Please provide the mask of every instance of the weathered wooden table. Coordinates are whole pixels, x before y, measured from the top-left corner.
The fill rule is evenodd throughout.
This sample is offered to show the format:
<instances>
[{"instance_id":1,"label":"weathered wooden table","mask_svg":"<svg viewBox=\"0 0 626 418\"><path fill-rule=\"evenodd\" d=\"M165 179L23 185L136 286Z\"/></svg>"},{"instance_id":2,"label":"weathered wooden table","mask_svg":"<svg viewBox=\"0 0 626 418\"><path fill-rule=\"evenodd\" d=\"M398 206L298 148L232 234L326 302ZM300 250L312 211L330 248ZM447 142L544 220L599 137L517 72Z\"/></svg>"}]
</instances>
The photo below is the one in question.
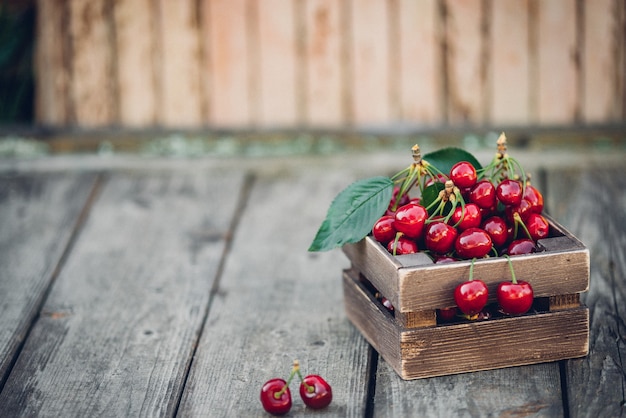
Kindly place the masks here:
<instances>
[{"instance_id":1,"label":"weathered wooden table","mask_svg":"<svg viewBox=\"0 0 626 418\"><path fill-rule=\"evenodd\" d=\"M162 160L133 157L49 157L33 160L0 160L0 416L90 417L95 416L265 416L258 399L261 384L270 378L288 376L293 359L299 359L304 372L324 375L334 388L334 401L326 411L308 411L296 394L290 416L574 416L617 417L625 414L626 376L626 207L624 153L596 154L584 157L557 152L539 155L529 152L518 155L528 170L535 170L534 183L544 191L549 212L588 246L591 256L591 286L583 298L591 313L590 355L581 359L403 382L344 317L341 272L349 263L341 251L310 253L306 251L334 195L355 179L395 172L407 164L405 157L394 153L291 158Z\"/></svg>"}]
</instances>

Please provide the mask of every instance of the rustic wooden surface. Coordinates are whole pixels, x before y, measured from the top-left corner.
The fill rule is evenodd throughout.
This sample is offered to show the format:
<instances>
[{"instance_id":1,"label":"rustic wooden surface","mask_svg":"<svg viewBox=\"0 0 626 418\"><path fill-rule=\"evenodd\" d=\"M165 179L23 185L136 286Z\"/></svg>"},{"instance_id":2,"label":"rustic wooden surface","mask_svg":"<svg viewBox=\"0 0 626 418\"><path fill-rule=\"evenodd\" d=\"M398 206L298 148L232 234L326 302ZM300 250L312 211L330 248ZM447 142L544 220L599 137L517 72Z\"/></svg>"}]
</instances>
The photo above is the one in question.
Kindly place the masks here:
<instances>
[{"instance_id":1,"label":"rustic wooden surface","mask_svg":"<svg viewBox=\"0 0 626 418\"><path fill-rule=\"evenodd\" d=\"M37 0L36 56L37 122L57 126L192 127L239 128L381 126L464 126L541 124L548 126L583 122L591 124L623 122L626 114L626 86L624 24L626 16L623 0L564 0L549 2L537 0L301 0L296 2L272 0L179 0L175 6L164 0Z\"/></svg>"},{"instance_id":2,"label":"rustic wooden surface","mask_svg":"<svg viewBox=\"0 0 626 418\"><path fill-rule=\"evenodd\" d=\"M149 159L134 157L52 157L30 160L0 159L0 403L3 416L266 416L258 400L259 387L269 378L287 376L293 359L299 359L304 372L324 374L334 389L334 400L327 411L309 412L296 396L290 416L623 416L625 393L625 247L624 152L598 153L574 158L568 153L521 154L521 161L534 172L552 215L590 248L591 286L582 299L590 309L590 355L580 359L404 382L347 320L343 305L342 270L350 266L342 251L310 254L307 248L334 195L357 178L393 172L405 164L402 156L392 152L375 154L253 159Z\"/></svg>"}]
</instances>

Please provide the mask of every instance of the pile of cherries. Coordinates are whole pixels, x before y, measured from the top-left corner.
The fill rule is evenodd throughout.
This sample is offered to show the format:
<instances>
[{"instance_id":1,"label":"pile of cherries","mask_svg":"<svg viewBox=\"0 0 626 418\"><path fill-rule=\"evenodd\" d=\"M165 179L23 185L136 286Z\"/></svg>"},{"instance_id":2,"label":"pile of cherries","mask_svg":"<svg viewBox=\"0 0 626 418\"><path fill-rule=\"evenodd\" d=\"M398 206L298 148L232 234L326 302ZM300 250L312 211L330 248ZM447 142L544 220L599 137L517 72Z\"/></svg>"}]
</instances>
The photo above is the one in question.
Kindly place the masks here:
<instances>
[{"instance_id":1,"label":"pile of cherries","mask_svg":"<svg viewBox=\"0 0 626 418\"><path fill-rule=\"evenodd\" d=\"M287 380L280 378L274 378L267 381L263 386L260 393L260 400L264 409L269 413L275 415L283 415L288 413L292 406L292 399L289 386L293 378L297 375L300 381L300 386L299 391L301 398L307 407L314 409L321 409L326 407L332 402L332 390L330 385L319 375L314 374L303 377L301 373L298 360L294 360L292 370Z\"/></svg>"},{"instance_id":2,"label":"pile of cherries","mask_svg":"<svg viewBox=\"0 0 626 418\"><path fill-rule=\"evenodd\" d=\"M542 213L544 205L543 196L530 182L518 162L506 154L505 142L490 165L478 171L469 161L461 161L455 164L448 173L440 173L431 165L420 161L416 170L417 176L402 179L402 184L394 188L394 195L385 214L373 224L372 236L394 255L415 253L421 250L427 252L436 263L493 256L529 254L537 250L537 240L548 237L550 230L549 223ZM441 189L438 196L426 206L420 197L411 197L409 192L413 189L437 185Z\"/></svg>"},{"instance_id":3,"label":"pile of cherries","mask_svg":"<svg viewBox=\"0 0 626 418\"><path fill-rule=\"evenodd\" d=\"M534 187L518 162L506 152L506 138L503 133L497 141L498 151L490 164L478 170L470 161L458 161L446 174L421 159L418 148L417 158L414 150L415 163L399 178L386 213L374 223L371 235L394 255L410 254L422 251L430 255L436 264L461 260L474 260L487 257L512 256L537 252L537 241L549 236L550 226L543 213L544 201L541 192ZM529 311L533 300L532 289L527 282L517 282L509 259L513 281L502 283L498 288L499 311L508 314L521 314ZM454 296L457 306L467 318L474 319L483 311L488 299L487 288L483 281L471 279L457 286ZM423 199L426 188L439 191L435 198ZM451 308L449 313L443 309L440 313L445 320L447 316L456 315L456 308ZM410 192L417 188L423 193L413 198ZM518 306L514 306L516 296L519 300Z\"/></svg>"}]
</instances>

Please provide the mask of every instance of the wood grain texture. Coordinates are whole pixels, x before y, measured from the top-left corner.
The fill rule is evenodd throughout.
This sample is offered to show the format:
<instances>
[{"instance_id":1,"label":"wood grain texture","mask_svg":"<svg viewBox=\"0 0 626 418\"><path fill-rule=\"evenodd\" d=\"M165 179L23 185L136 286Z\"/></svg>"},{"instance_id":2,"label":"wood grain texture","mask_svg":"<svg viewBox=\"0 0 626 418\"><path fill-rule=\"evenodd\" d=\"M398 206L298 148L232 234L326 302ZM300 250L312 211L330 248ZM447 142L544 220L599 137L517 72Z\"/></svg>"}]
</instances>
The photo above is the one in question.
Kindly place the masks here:
<instances>
[{"instance_id":1,"label":"wood grain texture","mask_svg":"<svg viewBox=\"0 0 626 418\"><path fill-rule=\"evenodd\" d=\"M623 168L586 171L548 171L548 177L546 203L557 218L591 248L591 272L589 293L582 295L582 299L590 309L591 326L590 335L590 355L584 359L568 361L566 366L570 415L574 417L581 416L618 416L622 413L625 396L626 377L626 345L622 337L626 331L624 324L626 316L626 278L624 251L626 247L626 202L623 197L624 180L626 172Z\"/></svg>"},{"instance_id":2,"label":"wood grain texture","mask_svg":"<svg viewBox=\"0 0 626 418\"><path fill-rule=\"evenodd\" d=\"M398 7L399 45L390 45L397 50L399 61L398 74L391 74L391 78L399 78L399 118L404 122L426 125L437 124L442 121L441 105L442 83L442 72L440 66L439 30L440 24L436 0L419 1L399 0Z\"/></svg>"},{"instance_id":3,"label":"wood grain texture","mask_svg":"<svg viewBox=\"0 0 626 418\"><path fill-rule=\"evenodd\" d=\"M110 177L94 206L74 248L49 295L40 315L0 396L3 412L9 416L121 416L170 415L175 411L177 402L205 314L211 288L220 264L243 177L239 172L197 170L193 172L161 173L121 173Z\"/></svg>"},{"instance_id":4,"label":"wood grain texture","mask_svg":"<svg viewBox=\"0 0 626 418\"><path fill-rule=\"evenodd\" d=\"M296 100L303 86L296 84L296 77L297 59L294 2L285 2L281 0L265 0L257 2L258 29L259 67L259 124L269 127L281 127L294 125L297 119L297 111Z\"/></svg>"},{"instance_id":5,"label":"wood grain texture","mask_svg":"<svg viewBox=\"0 0 626 418\"><path fill-rule=\"evenodd\" d=\"M63 254L69 244L81 212L87 201L95 180L95 175L51 175L47 174L14 176L3 173L0 177L0 356L0 384L4 382L20 346L24 340L45 296Z\"/></svg>"},{"instance_id":6,"label":"wood grain texture","mask_svg":"<svg viewBox=\"0 0 626 418\"><path fill-rule=\"evenodd\" d=\"M273 377L289 375L293 359L299 359L303 374L318 373L325 377L333 388L333 401L325 413L334 416L363 416L368 382L368 345L345 318L341 288L341 270L349 264L340 251L325 253L307 253L307 249L324 212L323 208L345 184L346 173L310 169L305 172L291 170L259 177L252 186L245 212L239 222L228 257L191 370L179 410L180 416L199 416L210 411L213 416L259 416L262 412L258 396L263 383ZM290 416L303 416L309 414L303 403L294 401ZM297 386L293 385L292 395L297 396ZM224 397L222 393L235 393L239 395Z\"/></svg>"},{"instance_id":7,"label":"wood grain texture","mask_svg":"<svg viewBox=\"0 0 626 418\"><path fill-rule=\"evenodd\" d=\"M343 81L342 76L341 55L342 35L344 30L341 26L341 7L340 0L306 0L304 9L305 33L305 45L306 91L305 95L306 119L307 125L324 127L341 126L345 117L342 104Z\"/></svg>"},{"instance_id":8,"label":"wood grain texture","mask_svg":"<svg viewBox=\"0 0 626 418\"><path fill-rule=\"evenodd\" d=\"M579 118L581 96L578 80L580 76L580 69L578 65L577 48L576 4L574 0L558 2L550 2L540 1L536 2L538 16L537 29L537 35L538 44L535 52L537 56L537 84L529 87L535 90L537 95L537 108L534 115L539 123L552 124L566 124Z\"/></svg>"},{"instance_id":9,"label":"wood grain texture","mask_svg":"<svg viewBox=\"0 0 626 418\"><path fill-rule=\"evenodd\" d=\"M114 2L115 46L117 54L119 89L119 102L120 124L131 127L148 127L154 125L157 121L157 96L156 92L157 84L154 64L156 44L161 42L153 37L157 17L151 0L118 0Z\"/></svg>"},{"instance_id":10,"label":"wood grain texture","mask_svg":"<svg viewBox=\"0 0 626 418\"><path fill-rule=\"evenodd\" d=\"M477 321L410 329L401 328L388 311L380 305L357 279L355 273L347 272L344 276L344 293L348 295L345 302L349 318L373 346L403 379L423 378L533 364L584 356L588 353L589 317L587 307L580 307L554 312L493 319L486 321Z\"/></svg>"},{"instance_id":11,"label":"wood grain texture","mask_svg":"<svg viewBox=\"0 0 626 418\"><path fill-rule=\"evenodd\" d=\"M74 0L69 3L69 28L71 35L71 92L76 122L85 127L94 127L113 124L117 121L118 110L117 99L117 82L115 74L116 69L112 47L112 35L110 21L110 9L106 0Z\"/></svg>"},{"instance_id":12,"label":"wood grain texture","mask_svg":"<svg viewBox=\"0 0 626 418\"><path fill-rule=\"evenodd\" d=\"M489 63L483 55L486 40L483 31L484 2L480 0L471 0L455 1L447 0L443 3L445 8L445 41L446 49L442 51L445 55L446 68L444 70L446 78L446 121L452 124L460 124L464 123L477 124L484 122L487 92L486 67Z\"/></svg>"},{"instance_id":13,"label":"wood grain texture","mask_svg":"<svg viewBox=\"0 0 626 418\"><path fill-rule=\"evenodd\" d=\"M35 111L37 120L44 125L64 125L70 121L69 96L70 74L67 62L69 53L68 30L66 26L67 15L64 8L65 2L60 0L38 0L37 5L37 17L34 65L35 77L37 88Z\"/></svg>"},{"instance_id":14,"label":"wood grain texture","mask_svg":"<svg viewBox=\"0 0 626 418\"><path fill-rule=\"evenodd\" d=\"M160 87L162 92L161 113L162 122L166 125L174 127L196 127L203 125L203 117L202 113L204 94L200 81L200 69L199 18L195 0L181 0L174 2L161 0L159 5L161 20L161 70Z\"/></svg>"},{"instance_id":15,"label":"wood grain texture","mask_svg":"<svg viewBox=\"0 0 626 418\"><path fill-rule=\"evenodd\" d=\"M608 121L621 119L623 103L621 99L624 86L624 64L623 60L625 44L623 32L624 7L623 2L611 0L601 0L597 1L585 0L584 5L584 29L583 86L583 121L588 122Z\"/></svg>"},{"instance_id":16,"label":"wood grain texture","mask_svg":"<svg viewBox=\"0 0 626 418\"><path fill-rule=\"evenodd\" d=\"M211 80L210 115L210 123L214 126L249 126L251 122L251 105L249 73L251 69L250 47L247 34L248 20L248 0L213 0L210 5L210 18L208 25L211 36L208 42L211 52L210 71Z\"/></svg>"},{"instance_id":17,"label":"wood grain texture","mask_svg":"<svg viewBox=\"0 0 626 418\"><path fill-rule=\"evenodd\" d=\"M490 119L496 121L500 124L525 125L530 121L529 78L529 65L528 0L505 0L503 1L494 1L490 17L491 18L490 71L492 87L489 102L489 111Z\"/></svg>"},{"instance_id":18,"label":"wood grain texture","mask_svg":"<svg viewBox=\"0 0 626 418\"><path fill-rule=\"evenodd\" d=\"M350 25L351 49L350 55L351 59L351 106L353 110L354 124L362 126L370 126L383 124L388 122L390 118L389 69L389 22L387 5L385 1L375 0L351 0L350 5L351 21Z\"/></svg>"}]
</instances>

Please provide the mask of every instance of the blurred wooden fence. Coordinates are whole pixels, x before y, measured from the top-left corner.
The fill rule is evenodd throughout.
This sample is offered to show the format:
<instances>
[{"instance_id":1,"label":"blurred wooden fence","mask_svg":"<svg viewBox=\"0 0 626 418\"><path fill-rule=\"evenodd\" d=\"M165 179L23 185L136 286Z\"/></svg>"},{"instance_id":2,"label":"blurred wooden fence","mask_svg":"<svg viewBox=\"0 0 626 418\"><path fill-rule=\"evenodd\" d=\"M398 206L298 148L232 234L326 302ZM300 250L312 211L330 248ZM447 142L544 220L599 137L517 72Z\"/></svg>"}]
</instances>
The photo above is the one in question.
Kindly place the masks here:
<instances>
[{"instance_id":1,"label":"blurred wooden fence","mask_svg":"<svg viewBox=\"0 0 626 418\"><path fill-rule=\"evenodd\" d=\"M38 7L36 69L36 118L41 125L95 127L107 126L140 127L315 128L417 126L549 125L623 123L626 114L625 63L626 18L622 0L135 0L39 0Z\"/></svg>"}]
</instances>

